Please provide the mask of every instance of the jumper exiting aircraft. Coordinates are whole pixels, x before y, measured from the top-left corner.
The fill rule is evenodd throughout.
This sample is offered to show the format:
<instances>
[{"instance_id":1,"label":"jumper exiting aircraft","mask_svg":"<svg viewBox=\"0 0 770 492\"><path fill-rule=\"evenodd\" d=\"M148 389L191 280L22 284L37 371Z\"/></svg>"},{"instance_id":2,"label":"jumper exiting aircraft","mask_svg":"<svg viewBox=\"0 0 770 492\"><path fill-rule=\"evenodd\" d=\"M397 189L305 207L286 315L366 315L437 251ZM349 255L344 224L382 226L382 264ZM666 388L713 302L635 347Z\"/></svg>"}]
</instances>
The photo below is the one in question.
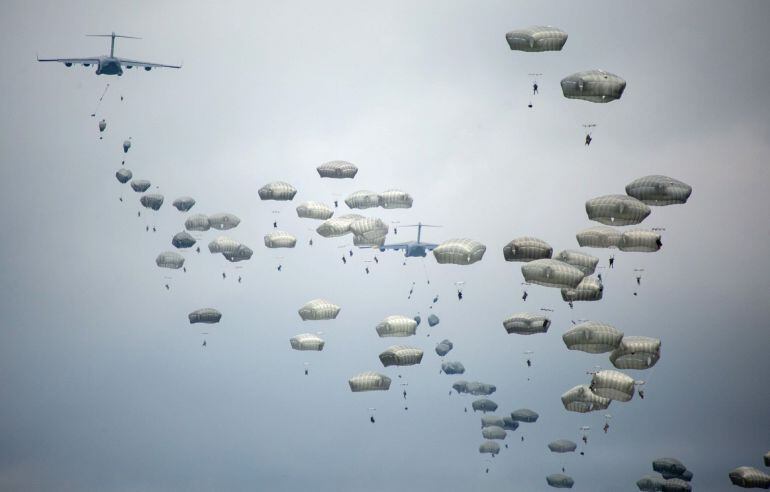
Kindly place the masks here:
<instances>
[{"instance_id":1,"label":"jumper exiting aircraft","mask_svg":"<svg viewBox=\"0 0 770 492\"><path fill-rule=\"evenodd\" d=\"M111 38L111 45L109 55L81 58L61 58L41 59L38 57L38 62L60 62L65 64L65 66L70 67L74 64L80 64L87 67L95 64L97 68L95 73L98 75L115 75L122 76L124 67L131 70L134 66L143 67L147 72L153 68L174 68L178 69L182 67L180 66L153 63L127 59L114 56L115 44L115 38L140 39L136 37L119 35L114 33L106 34L86 35L90 37L107 37Z\"/></svg>"}]
</instances>

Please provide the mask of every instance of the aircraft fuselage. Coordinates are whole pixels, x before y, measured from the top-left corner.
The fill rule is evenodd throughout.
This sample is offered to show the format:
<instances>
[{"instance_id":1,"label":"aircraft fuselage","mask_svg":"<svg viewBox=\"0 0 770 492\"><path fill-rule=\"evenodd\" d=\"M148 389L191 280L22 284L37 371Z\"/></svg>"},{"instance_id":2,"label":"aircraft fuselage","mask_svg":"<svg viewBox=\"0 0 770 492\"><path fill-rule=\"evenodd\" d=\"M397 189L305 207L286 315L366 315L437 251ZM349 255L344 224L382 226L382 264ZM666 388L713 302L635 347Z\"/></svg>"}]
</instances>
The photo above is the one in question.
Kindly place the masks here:
<instances>
[{"instance_id":1,"label":"aircraft fuselage","mask_svg":"<svg viewBox=\"0 0 770 492\"><path fill-rule=\"evenodd\" d=\"M123 72L122 66L119 60L114 57L104 56L99 58L99 61L96 72L97 75L116 75L121 76Z\"/></svg>"}]
</instances>

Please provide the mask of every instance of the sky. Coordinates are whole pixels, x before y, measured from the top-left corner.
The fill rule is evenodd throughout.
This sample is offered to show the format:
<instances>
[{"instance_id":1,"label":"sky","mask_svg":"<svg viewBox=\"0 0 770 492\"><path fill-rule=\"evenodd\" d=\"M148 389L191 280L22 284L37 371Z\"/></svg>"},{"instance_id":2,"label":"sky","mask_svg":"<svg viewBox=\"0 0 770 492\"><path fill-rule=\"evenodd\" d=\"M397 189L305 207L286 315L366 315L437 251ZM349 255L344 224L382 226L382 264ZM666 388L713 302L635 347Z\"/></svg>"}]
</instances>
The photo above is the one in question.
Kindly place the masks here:
<instances>
[{"instance_id":1,"label":"sky","mask_svg":"<svg viewBox=\"0 0 770 492\"><path fill-rule=\"evenodd\" d=\"M678 457L694 474L694 491L728 491L731 468L757 466L770 446L770 393L762 377L770 372L770 236L767 197L770 128L768 2L720 2L407 2L119 2L10 1L0 5L0 176L3 235L0 248L0 489L9 491L420 490L548 490L544 477L565 467L579 491L632 490L656 457ZM665 228L662 251L650 254L593 249L604 267L614 251L617 268L604 270L605 299L568 308L557 290L531 285L523 302L520 263L505 262L501 250L514 237L537 236L559 250L577 247L575 232L590 226L583 203L594 196L623 192L628 181L649 174L667 174L694 187L688 204L655 208L641 226ZM297 218L294 208L304 200L340 201L356 190L406 189L415 199L411 210L365 210L392 225L388 241L411 240L416 231L402 226L420 221L443 226L422 231L427 242L467 236L488 246L483 261L470 266L439 265L434 261L360 249L343 265L351 238L324 239L313 232L318 222ZM565 412L558 397L572 386L589 382L588 369L612 368L606 356L567 351L560 337L578 318L609 322L628 335L660 337L663 356L653 370L628 373L647 381L645 398L611 404L611 430L602 434L603 415ZM465 412L473 397L447 393L457 378L441 374L435 344L448 337L455 345L448 358L465 364L463 379L495 383L499 415L524 407L538 411L540 419L509 434L508 447L493 459L481 454L480 413ZM197 233L202 253L185 252L187 273L159 269L153 260L183 228L185 216L169 204L183 194L196 198L195 213L234 212L243 222L227 234L254 249L252 260L235 265L206 250L216 231ZM127 71L123 77L95 76L94 69L36 62L35 57L75 57L105 54L109 42L82 34L115 32L144 38L117 41L116 55L161 63L183 63L182 70ZM558 82L571 73L596 67L618 74L629 82L621 100L604 105L565 99ZM557 53L511 53L503 37L508 30L534 24L552 24L570 33L565 48ZM374 328L385 316L433 313L442 321L408 339L379 339ZM508 314L554 309L547 335L506 335L501 322ZM136 178L146 178L167 200L157 213L139 207L139 195L113 177L123 159ZM376 355L398 342L426 350L419 366L383 369ZM362 371L379 371L394 378L389 392L351 393L346 380ZM334 321L302 322L296 309L319 296L343 307ZM353 162L361 169L354 180L321 180L314 167L336 158ZM580 440L580 426L592 427L584 456L552 456L545 444L556 439ZM299 191L293 202L260 201L256 190L274 180L290 181ZM262 244L274 221L300 239L294 250L268 250ZM319 331L327 343L320 354L291 351L288 340L294 334ZM187 322L188 312L212 306L224 313L221 323L202 329ZM584 123L597 123L590 148L583 145ZM531 98L532 73L539 73L540 94ZM463 281L464 299L457 301L455 282ZM134 146L124 155L120 144L130 136ZM525 367L526 350L533 350L533 368ZM637 290L633 269L645 269ZM108 122L100 141L98 119Z\"/></svg>"}]
</instances>

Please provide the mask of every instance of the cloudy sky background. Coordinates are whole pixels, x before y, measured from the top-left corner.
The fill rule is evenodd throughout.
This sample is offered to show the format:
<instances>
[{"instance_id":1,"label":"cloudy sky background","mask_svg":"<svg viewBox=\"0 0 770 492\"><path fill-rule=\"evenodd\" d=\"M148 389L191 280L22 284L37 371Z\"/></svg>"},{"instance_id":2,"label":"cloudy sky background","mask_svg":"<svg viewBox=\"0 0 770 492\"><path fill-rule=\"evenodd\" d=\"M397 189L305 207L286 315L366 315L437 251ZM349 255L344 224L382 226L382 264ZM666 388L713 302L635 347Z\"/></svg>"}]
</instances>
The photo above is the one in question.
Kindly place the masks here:
<instances>
[{"instance_id":1,"label":"cloudy sky background","mask_svg":"<svg viewBox=\"0 0 770 492\"><path fill-rule=\"evenodd\" d=\"M5 214L0 254L0 489L34 491L280 490L546 490L545 475L559 472L563 462L545 447L554 438L579 439L580 425L593 427L585 456L568 456L564 462L579 491L630 490L658 456L679 457L693 472L696 491L726 491L729 470L740 465L758 466L770 445L768 418L770 243L767 185L770 181L770 102L766 86L770 73L767 2L549 2L283 2L68 2L8 2L0 6L0 106L0 205ZM533 286L522 303L520 263L505 263L500 250L511 238L534 234L559 249L577 247L574 232L590 226L582 204L593 196L622 192L632 178L659 173L681 179L695 188L687 205L655 208L643 226L666 228L660 253L616 253L617 268L605 273L605 299L568 308L556 290ZM367 210L364 214L399 224L421 221L444 226L424 231L424 240L473 237L489 247L482 263L459 268L382 252L374 265L371 252L358 250L346 266L339 260L350 240L320 238L312 232L317 222L297 218L293 208L304 200L332 201L360 189L383 190L394 187L409 191L416 199L410 211ZM633 374L648 381L647 398L612 404L610 434L602 434L603 416L566 413L558 397L596 365L611 367L606 356L567 351L560 336L576 318L610 322L627 334L662 338L662 359L651 374ZM158 270L153 259L183 227L184 215L169 206L174 197L188 194L196 198L195 213L233 212L243 220L229 235L253 247L255 257L237 267L205 250L216 231L201 234L202 254L186 253L188 273ZM505 450L490 462L481 454L479 414L462 412L474 398L447 394L455 378L441 374L433 346L445 337L456 344L448 359L464 362L467 379L494 383L501 414L526 406L542 417L510 434ZM91 69L36 63L34 57L103 55L109 42L81 34L114 32L145 37L144 41L118 40L116 55L166 63L185 62L182 70L127 71L123 78L96 76ZM617 73L629 82L622 100L604 106L562 98L559 79L592 67ZM507 30L538 23L560 26L571 35L562 53L511 53L503 37ZM406 340L377 338L373 327L388 314L428 315L434 294L441 324ZM136 177L149 179L168 201L159 212L137 214L139 196L113 178L123 158ZM526 337L506 334L500 322L510 313L555 308L549 334ZM383 370L376 354L401 341L427 351L421 366ZM391 392L351 394L346 379L368 369L393 376ZM338 320L303 324L295 310L317 296L342 305ZM333 158L355 162L361 170L354 181L319 180L314 167ZM201 350L201 330L188 324L187 312L210 305L224 312L221 324L208 328L208 349ZM260 202L256 189L272 180L287 180L300 190L291 203ZM262 239L276 217L281 227L301 238L295 250L267 250ZM328 344L322 353L290 351L288 337L321 330ZM109 123L101 142L92 113L107 82L111 85L97 113ZM528 108L532 72L543 73L533 110ZM598 123L591 148L583 147L583 122ZM408 381L408 411L404 411L399 382ZM392 241L411 239L415 231L401 227ZM465 281L465 300L455 299L455 281ZM646 269L636 298L634 268ZM524 365L523 350L535 351L531 370ZM130 136L134 145L125 157L120 143ZM593 250L606 266L609 250ZM368 407L376 407L376 425L368 421Z\"/></svg>"}]
</instances>

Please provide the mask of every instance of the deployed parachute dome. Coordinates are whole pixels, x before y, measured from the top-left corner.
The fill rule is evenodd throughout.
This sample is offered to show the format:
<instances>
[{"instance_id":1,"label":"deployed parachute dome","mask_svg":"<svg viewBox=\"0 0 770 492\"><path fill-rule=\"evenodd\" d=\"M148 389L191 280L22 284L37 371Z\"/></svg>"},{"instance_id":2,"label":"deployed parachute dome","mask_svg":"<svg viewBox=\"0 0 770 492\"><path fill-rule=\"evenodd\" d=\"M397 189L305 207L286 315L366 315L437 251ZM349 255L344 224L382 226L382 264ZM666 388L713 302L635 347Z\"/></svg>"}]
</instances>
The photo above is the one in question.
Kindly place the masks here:
<instances>
[{"instance_id":1,"label":"deployed parachute dome","mask_svg":"<svg viewBox=\"0 0 770 492\"><path fill-rule=\"evenodd\" d=\"M100 132L103 132L106 128L107 124L105 119L103 119L99 121L98 126Z\"/></svg>"},{"instance_id":2,"label":"deployed parachute dome","mask_svg":"<svg viewBox=\"0 0 770 492\"><path fill-rule=\"evenodd\" d=\"M498 407L497 403L491 400L484 398L480 399L472 401L472 407L474 411L481 411L485 413L495 411Z\"/></svg>"},{"instance_id":3,"label":"deployed parachute dome","mask_svg":"<svg viewBox=\"0 0 770 492\"><path fill-rule=\"evenodd\" d=\"M569 476L562 474L553 474L546 477L546 480L549 486L556 488L572 488L574 484L574 480Z\"/></svg>"},{"instance_id":4,"label":"deployed parachute dome","mask_svg":"<svg viewBox=\"0 0 770 492\"><path fill-rule=\"evenodd\" d=\"M729 478L734 485L745 488L757 488L770 489L770 475L767 474L753 467L740 466L729 473Z\"/></svg>"},{"instance_id":5,"label":"deployed parachute dome","mask_svg":"<svg viewBox=\"0 0 770 492\"><path fill-rule=\"evenodd\" d=\"M435 346L435 351L438 355L442 357L446 355L451 351L453 347L453 343L448 339L444 339Z\"/></svg>"},{"instance_id":6,"label":"deployed parachute dome","mask_svg":"<svg viewBox=\"0 0 770 492\"><path fill-rule=\"evenodd\" d=\"M402 337L415 335L418 322L414 320L415 319L400 315L392 315L387 317L376 326L376 330L379 337Z\"/></svg>"},{"instance_id":7,"label":"deployed parachute dome","mask_svg":"<svg viewBox=\"0 0 770 492\"><path fill-rule=\"evenodd\" d=\"M658 175L651 175L636 179L627 185L625 189L627 194L643 202L648 205L657 206L661 206L686 203L692 192L692 187L684 182L666 176Z\"/></svg>"},{"instance_id":8,"label":"deployed parachute dome","mask_svg":"<svg viewBox=\"0 0 770 492\"><path fill-rule=\"evenodd\" d=\"M438 325L440 322L440 320L438 316L434 314L431 314L428 318L428 322L431 327Z\"/></svg>"},{"instance_id":9,"label":"deployed parachute dome","mask_svg":"<svg viewBox=\"0 0 770 492\"><path fill-rule=\"evenodd\" d=\"M444 373L448 375L462 374L466 371L462 363L458 361L448 361L441 364L441 368Z\"/></svg>"},{"instance_id":10,"label":"deployed parachute dome","mask_svg":"<svg viewBox=\"0 0 770 492\"><path fill-rule=\"evenodd\" d=\"M530 335L538 333L546 333L550 327L551 321L547 317L528 313L518 313L510 316L503 321L503 326L508 334L513 334Z\"/></svg>"},{"instance_id":11,"label":"deployed parachute dome","mask_svg":"<svg viewBox=\"0 0 770 492\"><path fill-rule=\"evenodd\" d=\"M315 299L308 302L298 310L299 314L303 321L310 320L328 320L335 319L341 310L341 307L323 299Z\"/></svg>"},{"instance_id":12,"label":"deployed parachute dome","mask_svg":"<svg viewBox=\"0 0 770 492\"><path fill-rule=\"evenodd\" d=\"M662 490L664 492L688 492L692 490L691 485L685 481L681 479L677 478L672 478L674 479L669 479L664 482Z\"/></svg>"},{"instance_id":13,"label":"deployed parachute dome","mask_svg":"<svg viewBox=\"0 0 770 492\"><path fill-rule=\"evenodd\" d=\"M563 453L574 452L577 448L577 444L570 440L561 439L552 442L547 445L550 451L556 453Z\"/></svg>"},{"instance_id":14,"label":"deployed parachute dome","mask_svg":"<svg viewBox=\"0 0 770 492\"><path fill-rule=\"evenodd\" d=\"M185 228L188 230L201 232L210 230L210 224L207 216L202 214L196 214L188 217L185 222Z\"/></svg>"},{"instance_id":15,"label":"deployed parachute dome","mask_svg":"<svg viewBox=\"0 0 770 492\"><path fill-rule=\"evenodd\" d=\"M581 270L586 276L591 275L594 273L599 261L599 258L586 253L574 250L562 250L553 258L573 266Z\"/></svg>"},{"instance_id":16,"label":"deployed parachute dome","mask_svg":"<svg viewBox=\"0 0 770 492\"><path fill-rule=\"evenodd\" d=\"M348 380L349 385L352 392L375 391L384 391L390 389L391 380L389 377L375 372L364 372L353 377Z\"/></svg>"},{"instance_id":17,"label":"deployed parachute dome","mask_svg":"<svg viewBox=\"0 0 770 492\"><path fill-rule=\"evenodd\" d=\"M173 206L179 211L184 212L188 211L195 205L196 201L191 197L187 196L183 196L176 199L172 202L172 206Z\"/></svg>"},{"instance_id":18,"label":"deployed parachute dome","mask_svg":"<svg viewBox=\"0 0 770 492\"><path fill-rule=\"evenodd\" d=\"M241 243L229 237L225 236L219 236L208 244L209 251L213 254L219 253L228 254L236 254Z\"/></svg>"},{"instance_id":19,"label":"deployed parachute dome","mask_svg":"<svg viewBox=\"0 0 770 492\"><path fill-rule=\"evenodd\" d=\"M458 381L451 386L459 393L465 393L478 396L481 395L488 396L496 391L496 385L478 382Z\"/></svg>"},{"instance_id":20,"label":"deployed parachute dome","mask_svg":"<svg viewBox=\"0 0 770 492\"><path fill-rule=\"evenodd\" d=\"M515 421L512 417L508 416L504 416L503 419L503 428L507 430L515 431L519 427L519 423Z\"/></svg>"},{"instance_id":21,"label":"deployed parachute dome","mask_svg":"<svg viewBox=\"0 0 770 492\"><path fill-rule=\"evenodd\" d=\"M500 448L499 444L490 440L483 442L479 447L479 453L496 455L500 452Z\"/></svg>"},{"instance_id":22,"label":"deployed parachute dome","mask_svg":"<svg viewBox=\"0 0 770 492\"><path fill-rule=\"evenodd\" d=\"M355 165L349 162L339 160L337 161L331 161L321 165L316 168L321 178L326 178L343 179L347 178L352 179L356 176L358 169Z\"/></svg>"},{"instance_id":23,"label":"deployed parachute dome","mask_svg":"<svg viewBox=\"0 0 770 492\"><path fill-rule=\"evenodd\" d=\"M293 199L297 192L297 190L291 185L285 182L279 181L275 181L267 184L258 190L259 195L261 200L266 200L289 201Z\"/></svg>"},{"instance_id":24,"label":"deployed parachute dome","mask_svg":"<svg viewBox=\"0 0 770 492\"><path fill-rule=\"evenodd\" d=\"M576 288L584 276L583 271L571 265L557 260L549 259L539 259L522 265L521 270L524 277L525 281L548 287L563 288Z\"/></svg>"},{"instance_id":25,"label":"deployed parachute dome","mask_svg":"<svg viewBox=\"0 0 770 492\"><path fill-rule=\"evenodd\" d=\"M162 268L177 269L181 268L184 264L185 260L183 256L176 252L172 251L168 251L159 254L156 258L156 262L157 266Z\"/></svg>"},{"instance_id":26,"label":"deployed parachute dome","mask_svg":"<svg viewBox=\"0 0 770 492\"><path fill-rule=\"evenodd\" d=\"M597 395L592 391L588 385L578 385L565 392L561 397L562 403L566 410L579 413L585 413L593 411L603 410L607 409L612 400Z\"/></svg>"},{"instance_id":27,"label":"deployed parachute dome","mask_svg":"<svg viewBox=\"0 0 770 492\"><path fill-rule=\"evenodd\" d=\"M490 426L482 428L482 435L485 439L498 440L504 440L507 436L505 429L499 426Z\"/></svg>"},{"instance_id":28,"label":"deployed parachute dome","mask_svg":"<svg viewBox=\"0 0 770 492\"><path fill-rule=\"evenodd\" d=\"M156 211L159 210L163 203L164 199L163 195L154 193L150 193L140 197L140 203L146 208L151 209Z\"/></svg>"},{"instance_id":29,"label":"deployed parachute dome","mask_svg":"<svg viewBox=\"0 0 770 492\"><path fill-rule=\"evenodd\" d=\"M563 334L562 337L565 344L569 350L576 350L594 354L605 353L616 349L619 345L624 336L623 332L608 324L594 321L587 321L577 325Z\"/></svg>"},{"instance_id":30,"label":"deployed parachute dome","mask_svg":"<svg viewBox=\"0 0 770 492\"><path fill-rule=\"evenodd\" d=\"M189 248L193 246L196 242L195 238L184 230L174 235L172 239L172 245L178 248Z\"/></svg>"},{"instance_id":31,"label":"deployed parachute dome","mask_svg":"<svg viewBox=\"0 0 770 492\"><path fill-rule=\"evenodd\" d=\"M626 81L614 74L600 70L590 70L573 74L566 77L561 81L561 85L564 97L572 99L580 99L597 103L607 103L621 98L626 86Z\"/></svg>"},{"instance_id":32,"label":"deployed parachute dome","mask_svg":"<svg viewBox=\"0 0 770 492\"><path fill-rule=\"evenodd\" d=\"M296 237L286 232L282 231L276 231L271 233L264 236L264 242L266 247L271 248L294 248L297 241Z\"/></svg>"},{"instance_id":33,"label":"deployed parachute dome","mask_svg":"<svg viewBox=\"0 0 770 492\"><path fill-rule=\"evenodd\" d=\"M652 464L653 470L659 473L664 474L664 473L670 476L675 477L682 475L687 469L685 465L680 461L674 458L660 458L653 461Z\"/></svg>"},{"instance_id":34,"label":"deployed parachute dome","mask_svg":"<svg viewBox=\"0 0 770 492\"><path fill-rule=\"evenodd\" d=\"M380 238L384 238L387 234L390 227L378 218L360 218L350 223L350 230L354 235L366 240L376 240Z\"/></svg>"},{"instance_id":35,"label":"deployed parachute dome","mask_svg":"<svg viewBox=\"0 0 770 492\"><path fill-rule=\"evenodd\" d=\"M515 421L521 422L532 423L536 422L539 417L539 414L529 409L524 408L511 412L511 418Z\"/></svg>"},{"instance_id":36,"label":"deployed parachute dome","mask_svg":"<svg viewBox=\"0 0 770 492\"><path fill-rule=\"evenodd\" d=\"M610 361L617 369L630 369L643 370L654 366L660 358L661 341L659 339L639 336L625 336L621 341L619 345L610 355Z\"/></svg>"},{"instance_id":37,"label":"deployed parachute dome","mask_svg":"<svg viewBox=\"0 0 770 492\"><path fill-rule=\"evenodd\" d=\"M421 318L418 313L418 315L414 316L413 320L417 323L417 325L418 327L421 322Z\"/></svg>"},{"instance_id":38,"label":"deployed parachute dome","mask_svg":"<svg viewBox=\"0 0 770 492\"><path fill-rule=\"evenodd\" d=\"M253 251L247 246L243 244L239 244L236 250L232 252L227 253L223 253L223 255L228 261L233 262L238 262L242 261L249 260L253 254Z\"/></svg>"},{"instance_id":39,"label":"deployed parachute dome","mask_svg":"<svg viewBox=\"0 0 770 492\"><path fill-rule=\"evenodd\" d=\"M120 183L124 184L130 180L132 179L133 173L129 170L124 168L120 168L115 174L115 175L117 179Z\"/></svg>"},{"instance_id":40,"label":"deployed parachute dome","mask_svg":"<svg viewBox=\"0 0 770 492\"><path fill-rule=\"evenodd\" d=\"M547 243L540 239L532 237L522 237L511 240L503 249L504 259L507 261L514 261L527 262L539 259L551 258L554 249Z\"/></svg>"},{"instance_id":41,"label":"deployed parachute dome","mask_svg":"<svg viewBox=\"0 0 770 492\"><path fill-rule=\"evenodd\" d=\"M645 476L636 482L638 489L643 492L657 492L662 491L664 486L665 480L658 477L652 476Z\"/></svg>"},{"instance_id":42,"label":"deployed parachute dome","mask_svg":"<svg viewBox=\"0 0 770 492\"><path fill-rule=\"evenodd\" d=\"M678 477L679 478L686 481L691 481L693 477L693 473L689 470L686 470L683 474Z\"/></svg>"},{"instance_id":43,"label":"deployed parachute dome","mask_svg":"<svg viewBox=\"0 0 770 492\"><path fill-rule=\"evenodd\" d=\"M618 246L621 251L628 252L657 252L662 246L661 235L653 231L636 229L623 232Z\"/></svg>"},{"instance_id":44,"label":"deployed parachute dome","mask_svg":"<svg viewBox=\"0 0 770 492\"><path fill-rule=\"evenodd\" d=\"M323 237L329 238L342 236L351 233L350 227L352 223L360 219L364 219L363 216L356 214L348 214L326 220L316 229L316 232Z\"/></svg>"},{"instance_id":45,"label":"deployed parachute dome","mask_svg":"<svg viewBox=\"0 0 770 492\"><path fill-rule=\"evenodd\" d=\"M332 208L322 203L313 201L309 201L303 203L296 207L298 217L303 218L307 218L319 220L325 220L329 219L333 216L334 212Z\"/></svg>"},{"instance_id":46,"label":"deployed parachute dome","mask_svg":"<svg viewBox=\"0 0 770 492\"><path fill-rule=\"evenodd\" d=\"M490 427L504 427L504 418L497 416L487 416L485 415L481 417L481 428L484 429Z\"/></svg>"},{"instance_id":47,"label":"deployed parachute dome","mask_svg":"<svg viewBox=\"0 0 770 492\"><path fill-rule=\"evenodd\" d=\"M141 193L145 192L146 190L150 188L151 184L150 180L139 179L141 180L132 180L130 183L131 188L136 192Z\"/></svg>"},{"instance_id":48,"label":"deployed parachute dome","mask_svg":"<svg viewBox=\"0 0 770 492\"><path fill-rule=\"evenodd\" d=\"M411 208L413 203L413 199L409 193L399 190L387 190L380 194L380 205L386 209L402 209Z\"/></svg>"},{"instance_id":49,"label":"deployed parachute dome","mask_svg":"<svg viewBox=\"0 0 770 492\"><path fill-rule=\"evenodd\" d=\"M588 200L585 204L585 208L589 219L608 225L622 226L627 225L635 225L640 223L651 213L651 209L645 204L635 198L625 195L605 195Z\"/></svg>"},{"instance_id":50,"label":"deployed parachute dome","mask_svg":"<svg viewBox=\"0 0 770 492\"><path fill-rule=\"evenodd\" d=\"M631 400L635 392L633 379L625 374L612 370L602 370L593 375L590 389L596 394L602 397L623 402Z\"/></svg>"},{"instance_id":51,"label":"deployed parachute dome","mask_svg":"<svg viewBox=\"0 0 770 492\"><path fill-rule=\"evenodd\" d=\"M479 242L471 239L451 239L440 244L433 250L433 254L438 264L444 264L469 265L481 260L486 250L486 246Z\"/></svg>"},{"instance_id":52,"label":"deployed parachute dome","mask_svg":"<svg viewBox=\"0 0 770 492\"><path fill-rule=\"evenodd\" d=\"M123 147L124 153L127 153L131 146L131 141L129 140L125 140L123 144Z\"/></svg>"},{"instance_id":53,"label":"deployed parachute dome","mask_svg":"<svg viewBox=\"0 0 770 492\"><path fill-rule=\"evenodd\" d=\"M210 227L219 230L228 230L236 227L240 222L240 218L239 218L233 214L227 213L217 213L208 216Z\"/></svg>"},{"instance_id":54,"label":"deployed parachute dome","mask_svg":"<svg viewBox=\"0 0 770 492\"><path fill-rule=\"evenodd\" d=\"M318 335L305 333L306 334L300 334L290 338L290 344L292 349L302 351L322 351L325 344L325 341L320 337Z\"/></svg>"},{"instance_id":55,"label":"deployed parachute dome","mask_svg":"<svg viewBox=\"0 0 770 492\"><path fill-rule=\"evenodd\" d=\"M420 364L423 357L423 351L417 348L412 347L395 345L388 348L378 356L384 367L395 366L407 366Z\"/></svg>"},{"instance_id":56,"label":"deployed parachute dome","mask_svg":"<svg viewBox=\"0 0 770 492\"><path fill-rule=\"evenodd\" d=\"M516 29L511 31L506 34L506 39L511 50L530 52L560 51L566 43L568 36L566 32L558 28L551 26L531 26L521 29Z\"/></svg>"},{"instance_id":57,"label":"deployed parachute dome","mask_svg":"<svg viewBox=\"0 0 770 492\"><path fill-rule=\"evenodd\" d=\"M581 247L604 248L618 248L621 238L621 232L611 227L603 226L597 226L585 229L577 233L576 236L578 243Z\"/></svg>"},{"instance_id":58,"label":"deployed parachute dome","mask_svg":"<svg viewBox=\"0 0 770 492\"><path fill-rule=\"evenodd\" d=\"M603 286L601 281L594 277L584 277L575 289L561 289L561 294L564 301L572 302L573 301L597 301L602 299L603 295Z\"/></svg>"},{"instance_id":59,"label":"deployed parachute dome","mask_svg":"<svg viewBox=\"0 0 770 492\"><path fill-rule=\"evenodd\" d=\"M362 191L357 191L348 196L345 200L347 206L352 209L364 209L376 207L380 206L380 195L374 192L366 190L360 190Z\"/></svg>"},{"instance_id":60,"label":"deployed parachute dome","mask_svg":"<svg viewBox=\"0 0 770 492\"><path fill-rule=\"evenodd\" d=\"M221 312L215 309L211 308L203 308L191 312L188 316L190 324L200 323L204 323L209 324L219 323L222 316Z\"/></svg>"}]
</instances>

